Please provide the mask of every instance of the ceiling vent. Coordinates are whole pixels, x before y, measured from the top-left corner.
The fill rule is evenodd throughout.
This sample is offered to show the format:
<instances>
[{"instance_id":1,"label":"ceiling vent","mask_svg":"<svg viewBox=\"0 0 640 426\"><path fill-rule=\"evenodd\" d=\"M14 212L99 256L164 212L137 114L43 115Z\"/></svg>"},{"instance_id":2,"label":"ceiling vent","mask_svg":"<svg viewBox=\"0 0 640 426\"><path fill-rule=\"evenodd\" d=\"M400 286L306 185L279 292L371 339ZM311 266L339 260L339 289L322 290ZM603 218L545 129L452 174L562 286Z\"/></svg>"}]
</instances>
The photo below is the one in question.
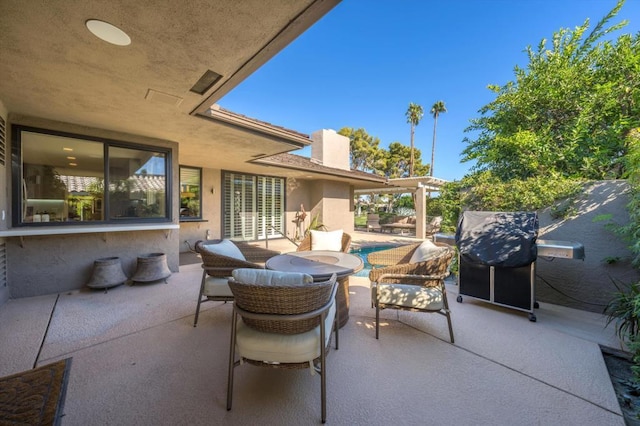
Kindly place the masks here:
<instances>
[{"instance_id":1,"label":"ceiling vent","mask_svg":"<svg viewBox=\"0 0 640 426\"><path fill-rule=\"evenodd\" d=\"M176 107L180 105L183 100L183 98L169 94L157 91L149 88L145 97L148 100L169 105L172 105Z\"/></svg>"},{"instance_id":2,"label":"ceiling vent","mask_svg":"<svg viewBox=\"0 0 640 426\"><path fill-rule=\"evenodd\" d=\"M204 95L210 88L222 78L222 75L208 69L200 78L191 88L190 91L196 93L200 95Z\"/></svg>"}]
</instances>

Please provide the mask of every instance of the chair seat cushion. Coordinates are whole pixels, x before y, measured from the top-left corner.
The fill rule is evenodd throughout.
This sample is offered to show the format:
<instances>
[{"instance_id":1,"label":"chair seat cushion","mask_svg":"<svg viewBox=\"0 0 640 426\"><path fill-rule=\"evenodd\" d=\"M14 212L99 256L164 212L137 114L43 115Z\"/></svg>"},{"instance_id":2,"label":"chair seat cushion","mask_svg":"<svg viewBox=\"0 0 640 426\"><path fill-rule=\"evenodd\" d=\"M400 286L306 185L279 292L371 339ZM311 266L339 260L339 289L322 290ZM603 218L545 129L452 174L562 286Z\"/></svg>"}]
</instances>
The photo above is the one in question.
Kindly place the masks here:
<instances>
[{"instance_id":1,"label":"chair seat cushion","mask_svg":"<svg viewBox=\"0 0 640 426\"><path fill-rule=\"evenodd\" d=\"M317 250L342 251L342 244L343 230L329 231L325 231L311 230L311 250Z\"/></svg>"},{"instance_id":2,"label":"chair seat cushion","mask_svg":"<svg viewBox=\"0 0 640 426\"><path fill-rule=\"evenodd\" d=\"M279 334L260 331L246 325L242 319L237 323L236 343L237 351L241 357L249 359L274 363L298 363L312 361L320 356L320 325L306 332L297 334ZM334 302L328 312L325 322L325 347L329 342L333 323L336 313L336 303Z\"/></svg>"},{"instance_id":3,"label":"chair seat cushion","mask_svg":"<svg viewBox=\"0 0 640 426\"><path fill-rule=\"evenodd\" d=\"M235 280L246 284L263 285L267 286L271 285L284 286L299 286L313 283L313 278L311 275L294 272L285 272L268 270L244 268L240 268L232 271L232 275Z\"/></svg>"},{"instance_id":4,"label":"chair seat cushion","mask_svg":"<svg viewBox=\"0 0 640 426\"><path fill-rule=\"evenodd\" d=\"M228 283L228 279L224 278L220 278L209 276L205 277L205 282L203 294L208 297L233 297L233 294L230 289Z\"/></svg>"},{"instance_id":5,"label":"chair seat cushion","mask_svg":"<svg viewBox=\"0 0 640 426\"><path fill-rule=\"evenodd\" d=\"M378 303L381 305L393 305L409 309L436 311L440 310L444 308L443 295L442 291L436 287L424 287L416 285L398 284L383 284L377 284L377 291Z\"/></svg>"}]
</instances>

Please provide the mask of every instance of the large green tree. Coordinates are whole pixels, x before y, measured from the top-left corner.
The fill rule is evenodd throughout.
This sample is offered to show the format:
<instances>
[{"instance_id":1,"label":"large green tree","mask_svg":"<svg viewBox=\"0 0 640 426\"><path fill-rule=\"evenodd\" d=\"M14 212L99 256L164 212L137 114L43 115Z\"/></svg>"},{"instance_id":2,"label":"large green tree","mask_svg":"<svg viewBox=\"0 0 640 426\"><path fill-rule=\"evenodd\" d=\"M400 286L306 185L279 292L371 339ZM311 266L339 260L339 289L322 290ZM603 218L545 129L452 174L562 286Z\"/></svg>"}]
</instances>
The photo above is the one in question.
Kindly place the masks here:
<instances>
[{"instance_id":1,"label":"large green tree","mask_svg":"<svg viewBox=\"0 0 640 426\"><path fill-rule=\"evenodd\" d=\"M392 142L387 149L381 148L379 138L368 134L365 129L344 127L338 133L349 138L351 154L351 168L372 173L389 178L402 178L411 176L411 154L413 150L414 160L413 171L420 176L426 176L429 172L429 165L422 164L421 151L417 149L413 149L398 142ZM389 206L393 207L402 195L397 194L393 196L388 194ZM368 201L373 201L375 197L373 197Z\"/></svg>"},{"instance_id":2,"label":"large green tree","mask_svg":"<svg viewBox=\"0 0 640 426\"><path fill-rule=\"evenodd\" d=\"M352 169L381 174L378 170L378 164L384 155L383 151L379 146L380 142L379 138L369 135L364 128L360 128L356 129L348 127L344 127L338 131L339 134L348 137L350 141L350 164Z\"/></svg>"},{"instance_id":3,"label":"large green tree","mask_svg":"<svg viewBox=\"0 0 640 426\"><path fill-rule=\"evenodd\" d=\"M382 160L379 164L379 172L387 178L403 178L411 176L411 167L409 159L412 151L411 148L398 142L392 142L384 153ZM420 150L414 148L414 167L413 171L420 176L427 175L429 170L429 165L423 165L422 163Z\"/></svg>"},{"instance_id":4,"label":"large green tree","mask_svg":"<svg viewBox=\"0 0 640 426\"><path fill-rule=\"evenodd\" d=\"M515 80L501 86L492 85L488 87L496 94L495 100L480 109L481 117L472 120L466 131L474 135L465 138L467 146L463 152L463 161L476 160L473 171L489 171L502 181L554 175L578 178L596 179L621 177L624 173L622 160L627 150L625 139L631 129L638 126L640 119L640 44L638 35L625 34L613 40L604 37L626 25L625 21L609 26L609 22L616 16L625 1L621 0L587 35L589 20L574 29L561 29L554 33L550 43L543 39L535 50L528 46L526 51L530 62L526 68L515 67Z\"/></svg>"},{"instance_id":5,"label":"large green tree","mask_svg":"<svg viewBox=\"0 0 640 426\"><path fill-rule=\"evenodd\" d=\"M437 125L439 114L447 111L444 101L441 100L434 103L430 111L434 120L433 135L432 144L431 159L430 172L430 176L433 176L434 169L435 153L436 141Z\"/></svg>"},{"instance_id":6,"label":"large green tree","mask_svg":"<svg viewBox=\"0 0 640 426\"><path fill-rule=\"evenodd\" d=\"M415 148L414 143L415 127L418 125L424 114L423 109L419 104L410 103L408 108L405 114L407 119L407 121L410 125L410 155L409 172L409 176L414 176L414 171L415 158L414 154Z\"/></svg>"}]
</instances>

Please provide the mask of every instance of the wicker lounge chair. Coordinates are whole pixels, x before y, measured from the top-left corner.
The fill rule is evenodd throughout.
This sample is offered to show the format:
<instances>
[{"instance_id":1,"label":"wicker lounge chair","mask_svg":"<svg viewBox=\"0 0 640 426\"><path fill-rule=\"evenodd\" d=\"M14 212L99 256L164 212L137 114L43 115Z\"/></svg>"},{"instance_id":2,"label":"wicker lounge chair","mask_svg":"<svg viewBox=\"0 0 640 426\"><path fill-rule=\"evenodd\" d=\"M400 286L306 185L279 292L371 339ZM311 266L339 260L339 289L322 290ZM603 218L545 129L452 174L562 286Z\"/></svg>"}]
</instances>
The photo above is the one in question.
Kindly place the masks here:
<instances>
[{"instance_id":1,"label":"wicker lounge chair","mask_svg":"<svg viewBox=\"0 0 640 426\"><path fill-rule=\"evenodd\" d=\"M368 260L374 267L368 276L371 282L372 304L376 309L376 338L379 338L379 310L388 308L419 312L435 312L446 316L449 330L450 341L454 344L454 339L449 308L444 280L449 274L449 267L454 255L454 250L443 244L437 244L438 252L431 257L423 261L411 263L412 257L422 244L413 244L376 252L368 254Z\"/></svg>"},{"instance_id":2,"label":"wicker lounge chair","mask_svg":"<svg viewBox=\"0 0 640 426\"><path fill-rule=\"evenodd\" d=\"M196 242L195 249L202 259L202 266L203 270L194 321L194 328L197 325L201 303L208 301L233 301L233 295L229 289L227 281L235 268L246 268L263 269L267 259L281 253L242 243L232 243L241 253L242 257L233 256L233 252L229 253L224 251L216 252L213 248L222 243L225 240L209 240Z\"/></svg>"},{"instance_id":3,"label":"wicker lounge chair","mask_svg":"<svg viewBox=\"0 0 640 426\"><path fill-rule=\"evenodd\" d=\"M366 222L367 232L371 230L378 231L382 231L382 227L379 222L379 218L380 219L378 214L368 214L367 217L367 224Z\"/></svg>"},{"instance_id":4,"label":"wicker lounge chair","mask_svg":"<svg viewBox=\"0 0 640 426\"><path fill-rule=\"evenodd\" d=\"M243 362L263 367L297 369L311 368L321 376L321 404L322 422L326 422L326 353L330 343L331 332L332 328L336 335L336 349L338 349L338 335L336 299L337 286L335 273L327 282L314 283L311 275L266 270L262 271L240 269L233 272L233 277L229 279L229 286L235 298L232 320L228 374L227 401L227 410L231 410L232 404L234 369Z\"/></svg>"},{"instance_id":5,"label":"wicker lounge chair","mask_svg":"<svg viewBox=\"0 0 640 426\"><path fill-rule=\"evenodd\" d=\"M308 251L312 250L312 234L310 231L301 242L296 251ZM341 251L347 253L349 252L352 238L349 234L343 232L341 243Z\"/></svg>"},{"instance_id":6,"label":"wicker lounge chair","mask_svg":"<svg viewBox=\"0 0 640 426\"><path fill-rule=\"evenodd\" d=\"M401 216L396 216L391 222L381 225L382 230L392 232L396 229L400 230L403 235L405 230L412 231L416 229L416 221L415 217Z\"/></svg>"}]
</instances>

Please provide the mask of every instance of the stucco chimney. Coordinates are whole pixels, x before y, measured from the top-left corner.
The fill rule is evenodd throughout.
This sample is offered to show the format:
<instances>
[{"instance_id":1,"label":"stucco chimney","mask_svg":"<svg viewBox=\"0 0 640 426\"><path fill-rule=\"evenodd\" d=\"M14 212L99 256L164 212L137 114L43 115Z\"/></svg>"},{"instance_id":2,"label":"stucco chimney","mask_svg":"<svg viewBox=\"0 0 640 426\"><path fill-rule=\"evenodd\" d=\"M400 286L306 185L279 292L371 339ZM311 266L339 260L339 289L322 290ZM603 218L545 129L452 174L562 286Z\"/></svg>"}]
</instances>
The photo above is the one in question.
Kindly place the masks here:
<instances>
[{"instance_id":1,"label":"stucco chimney","mask_svg":"<svg viewBox=\"0 0 640 426\"><path fill-rule=\"evenodd\" d=\"M330 129L323 129L312 133L311 138L313 142L312 147L311 158L316 161L325 166L345 170L350 170L350 151L349 138L341 135Z\"/></svg>"}]
</instances>

